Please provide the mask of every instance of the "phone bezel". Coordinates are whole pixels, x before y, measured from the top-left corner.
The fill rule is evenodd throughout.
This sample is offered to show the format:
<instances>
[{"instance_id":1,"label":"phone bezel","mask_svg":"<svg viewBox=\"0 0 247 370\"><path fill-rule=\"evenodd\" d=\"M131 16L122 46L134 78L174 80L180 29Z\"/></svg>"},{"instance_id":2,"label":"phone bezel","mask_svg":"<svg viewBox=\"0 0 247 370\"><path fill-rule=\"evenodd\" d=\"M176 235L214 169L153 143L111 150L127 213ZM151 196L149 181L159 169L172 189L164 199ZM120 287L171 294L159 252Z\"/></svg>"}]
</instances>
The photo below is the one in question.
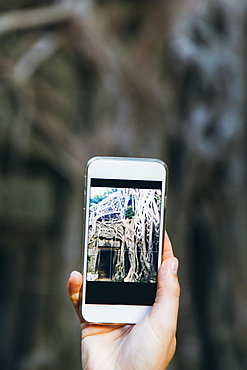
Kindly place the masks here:
<instances>
[{"instance_id":1,"label":"phone bezel","mask_svg":"<svg viewBox=\"0 0 247 370\"><path fill-rule=\"evenodd\" d=\"M165 227L165 222L168 172L167 165L159 159L145 158L111 157L94 157L88 161L85 171L84 194L83 219L83 234L82 238L83 260L83 283L81 309L81 313L84 320L91 323L112 324L135 324L147 315L153 306L119 305L89 304L85 304L86 288L87 250L88 228L88 214L89 210L90 186L91 178L104 179L139 180L162 181L162 200L161 211L159 251L158 262L158 269L160 265L162 253L163 235Z\"/></svg>"}]
</instances>

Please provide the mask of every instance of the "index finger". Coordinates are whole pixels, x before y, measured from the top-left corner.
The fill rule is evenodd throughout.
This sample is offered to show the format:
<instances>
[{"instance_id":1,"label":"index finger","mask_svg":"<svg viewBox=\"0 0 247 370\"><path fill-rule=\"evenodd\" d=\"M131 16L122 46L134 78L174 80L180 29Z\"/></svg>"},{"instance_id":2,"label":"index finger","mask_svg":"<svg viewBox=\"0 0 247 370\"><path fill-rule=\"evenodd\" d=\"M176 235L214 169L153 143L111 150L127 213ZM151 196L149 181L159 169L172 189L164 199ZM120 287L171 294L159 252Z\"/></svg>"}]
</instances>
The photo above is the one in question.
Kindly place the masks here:
<instances>
[{"instance_id":1,"label":"index finger","mask_svg":"<svg viewBox=\"0 0 247 370\"><path fill-rule=\"evenodd\" d=\"M174 257L172 246L171 242L168 235L166 231L165 232L163 248L162 257L162 262L167 259L173 257Z\"/></svg>"}]
</instances>

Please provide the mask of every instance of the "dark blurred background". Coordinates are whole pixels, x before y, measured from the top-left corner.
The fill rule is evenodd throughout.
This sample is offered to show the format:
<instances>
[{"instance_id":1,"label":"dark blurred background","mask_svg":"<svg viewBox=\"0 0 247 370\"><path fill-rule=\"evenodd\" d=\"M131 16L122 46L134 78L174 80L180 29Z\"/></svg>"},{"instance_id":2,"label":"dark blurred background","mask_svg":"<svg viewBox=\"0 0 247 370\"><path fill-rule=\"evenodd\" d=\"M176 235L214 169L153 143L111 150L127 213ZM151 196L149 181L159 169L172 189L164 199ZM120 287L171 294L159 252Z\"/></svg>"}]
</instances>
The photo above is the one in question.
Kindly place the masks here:
<instances>
[{"instance_id":1,"label":"dark blurred background","mask_svg":"<svg viewBox=\"0 0 247 370\"><path fill-rule=\"evenodd\" d=\"M169 370L230 370L247 369L247 200L246 185L247 138L246 105L247 57L247 0L124 0L21 0L0 0L0 284L0 369L5 370L55 370L80 369L80 329L66 292L67 279L72 269L80 269L80 242L83 170L88 158L97 155L159 157L167 163L170 170L167 227L180 263L179 275L182 289L177 351Z\"/></svg>"}]
</instances>

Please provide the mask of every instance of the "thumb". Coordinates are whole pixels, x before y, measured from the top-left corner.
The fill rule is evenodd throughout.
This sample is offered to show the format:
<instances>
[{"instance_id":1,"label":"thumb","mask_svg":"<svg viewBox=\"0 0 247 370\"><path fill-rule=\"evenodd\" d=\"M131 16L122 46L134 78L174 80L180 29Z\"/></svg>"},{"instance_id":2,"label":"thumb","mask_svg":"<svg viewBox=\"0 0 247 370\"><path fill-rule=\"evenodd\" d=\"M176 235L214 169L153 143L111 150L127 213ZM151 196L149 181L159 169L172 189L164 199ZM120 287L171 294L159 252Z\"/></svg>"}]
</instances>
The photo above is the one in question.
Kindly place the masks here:
<instances>
[{"instance_id":1,"label":"thumb","mask_svg":"<svg viewBox=\"0 0 247 370\"><path fill-rule=\"evenodd\" d=\"M178 280L177 274L178 266L178 261L176 257L172 257L165 260L162 264L159 270L158 277L158 285L155 302L153 308L151 312L151 316L153 323L159 331L165 331L166 333L170 332L171 335L175 335L176 331L180 292L180 286Z\"/></svg>"}]
</instances>

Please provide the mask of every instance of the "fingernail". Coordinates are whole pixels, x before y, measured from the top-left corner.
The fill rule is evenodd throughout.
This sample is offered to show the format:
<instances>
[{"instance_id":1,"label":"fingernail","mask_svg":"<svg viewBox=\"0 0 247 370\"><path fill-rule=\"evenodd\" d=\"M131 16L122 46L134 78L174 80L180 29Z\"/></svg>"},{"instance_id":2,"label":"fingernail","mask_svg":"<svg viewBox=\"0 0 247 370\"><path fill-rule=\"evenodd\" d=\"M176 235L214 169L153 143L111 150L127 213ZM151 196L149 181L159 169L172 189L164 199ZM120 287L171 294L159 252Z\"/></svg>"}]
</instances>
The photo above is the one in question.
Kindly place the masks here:
<instances>
[{"instance_id":1,"label":"fingernail","mask_svg":"<svg viewBox=\"0 0 247 370\"><path fill-rule=\"evenodd\" d=\"M74 270L74 272L73 270L70 274L70 277L77 277L78 276L78 272Z\"/></svg>"},{"instance_id":2,"label":"fingernail","mask_svg":"<svg viewBox=\"0 0 247 370\"><path fill-rule=\"evenodd\" d=\"M179 264L178 260L175 258L174 258L171 264L171 272L175 275L177 275Z\"/></svg>"}]
</instances>

